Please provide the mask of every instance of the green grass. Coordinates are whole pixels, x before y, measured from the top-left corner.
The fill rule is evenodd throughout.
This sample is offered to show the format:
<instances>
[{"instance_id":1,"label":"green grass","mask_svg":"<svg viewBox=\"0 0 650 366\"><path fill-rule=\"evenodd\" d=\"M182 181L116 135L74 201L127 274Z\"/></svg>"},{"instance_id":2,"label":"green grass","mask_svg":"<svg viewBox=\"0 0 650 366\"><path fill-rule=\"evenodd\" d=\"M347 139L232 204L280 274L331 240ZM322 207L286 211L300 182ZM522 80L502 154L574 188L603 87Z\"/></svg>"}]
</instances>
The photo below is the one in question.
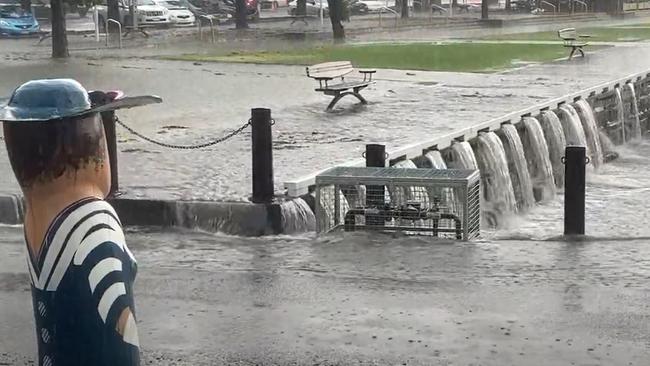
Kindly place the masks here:
<instances>
[{"instance_id":1,"label":"green grass","mask_svg":"<svg viewBox=\"0 0 650 366\"><path fill-rule=\"evenodd\" d=\"M408 44L379 44L334 46L302 49L296 49L274 52L246 52L221 55L188 54L168 58L176 60L212 62L231 62L269 64L308 65L327 61L350 60L356 67L369 68L380 68L466 72L483 72L507 69L523 62L543 62L566 56L566 50L556 45L532 44L494 44L468 43L434 44L412 43Z\"/></svg>"},{"instance_id":2,"label":"green grass","mask_svg":"<svg viewBox=\"0 0 650 366\"><path fill-rule=\"evenodd\" d=\"M577 28L578 34L587 34L593 36L588 41L611 42L624 42L644 40L650 39L650 25L644 24L638 24L633 26L619 27L605 27ZM524 33L498 35L487 37L484 39L497 40L515 40L538 41L561 41L556 31L544 31L546 32Z\"/></svg>"}]
</instances>

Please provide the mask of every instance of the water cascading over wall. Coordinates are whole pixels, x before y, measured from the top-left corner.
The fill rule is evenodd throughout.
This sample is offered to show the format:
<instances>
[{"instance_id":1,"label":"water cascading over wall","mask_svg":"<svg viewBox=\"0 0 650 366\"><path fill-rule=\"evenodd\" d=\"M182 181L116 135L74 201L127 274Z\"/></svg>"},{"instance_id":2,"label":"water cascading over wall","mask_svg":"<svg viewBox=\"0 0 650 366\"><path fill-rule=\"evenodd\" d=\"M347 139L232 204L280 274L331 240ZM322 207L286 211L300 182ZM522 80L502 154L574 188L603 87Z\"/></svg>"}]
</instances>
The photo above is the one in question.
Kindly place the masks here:
<instances>
[{"instance_id":1,"label":"water cascading over wall","mask_svg":"<svg viewBox=\"0 0 650 366\"><path fill-rule=\"evenodd\" d=\"M450 149L450 153L446 162L448 167L451 169L467 169L474 170L478 169L477 161L473 150L470 144L466 140L461 142L454 142Z\"/></svg>"},{"instance_id":2,"label":"water cascading over wall","mask_svg":"<svg viewBox=\"0 0 650 366\"><path fill-rule=\"evenodd\" d=\"M453 190L448 188L444 188L440 189L433 188L429 190L430 198L436 197L440 197L441 211L450 211L445 209L446 206L448 208L453 207L457 204ZM436 151L431 151L425 154L424 157L429 163L429 168L440 169L447 169L447 165L440 151L434 150Z\"/></svg>"},{"instance_id":3,"label":"water cascading over wall","mask_svg":"<svg viewBox=\"0 0 650 366\"><path fill-rule=\"evenodd\" d=\"M393 188L389 187L389 191L391 198L391 202L396 205L403 205L412 200L418 201L429 197L427 190L423 187L418 187L414 186L407 189L403 188ZM403 160L396 163L391 167L396 168L414 169L418 168L415 163L411 160Z\"/></svg>"},{"instance_id":4,"label":"water cascading over wall","mask_svg":"<svg viewBox=\"0 0 650 366\"><path fill-rule=\"evenodd\" d=\"M602 164L603 160L603 156L598 129L591 106L584 100L582 99L574 103L575 108L580 118L587 141L590 154L589 155L591 163L595 168L599 168Z\"/></svg>"},{"instance_id":5,"label":"water cascading over wall","mask_svg":"<svg viewBox=\"0 0 650 366\"><path fill-rule=\"evenodd\" d=\"M484 200L482 210L485 214L484 217L490 225L496 226L501 218L508 216L517 212L517 206L504 148L498 136L493 132L484 132L479 135L475 142L475 154L478 167L481 173Z\"/></svg>"},{"instance_id":6,"label":"water cascading over wall","mask_svg":"<svg viewBox=\"0 0 650 366\"><path fill-rule=\"evenodd\" d=\"M556 192L552 166L547 145L542 128L537 119L532 117L523 117L523 127L521 136L523 144L527 163L533 185L534 196L537 201L546 201L554 198Z\"/></svg>"},{"instance_id":7,"label":"water cascading over wall","mask_svg":"<svg viewBox=\"0 0 650 366\"><path fill-rule=\"evenodd\" d=\"M564 104L559 109L557 114L561 122L567 146L584 146L588 148L586 137L579 116L576 111L572 106Z\"/></svg>"},{"instance_id":8,"label":"water cascading over wall","mask_svg":"<svg viewBox=\"0 0 650 366\"><path fill-rule=\"evenodd\" d=\"M615 90L615 100L617 112L617 116L618 120L617 122L620 127L620 138L622 143L626 143L630 138L631 129L626 122L625 117L625 112L623 100L621 90L617 87Z\"/></svg>"},{"instance_id":9,"label":"water cascading over wall","mask_svg":"<svg viewBox=\"0 0 650 366\"><path fill-rule=\"evenodd\" d=\"M540 123L542 127L549 152L549 156L553 169L553 174L557 188L563 188L564 186L565 167L561 160L565 153L565 148L567 144L561 122L555 112L547 110L542 112L540 115Z\"/></svg>"},{"instance_id":10,"label":"water cascading over wall","mask_svg":"<svg viewBox=\"0 0 650 366\"><path fill-rule=\"evenodd\" d=\"M515 126L511 124L503 124L498 134L503 144L508 164L509 171L519 212L527 212L535 203L535 199L533 193L533 188L526 160L523 146L519 135Z\"/></svg>"},{"instance_id":11,"label":"water cascading over wall","mask_svg":"<svg viewBox=\"0 0 650 366\"><path fill-rule=\"evenodd\" d=\"M316 217L306 201L301 198L299 198L292 200L280 203L280 205L282 228L284 234L289 234L316 230Z\"/></svg>"},{"instance_id":12,"label":"water cascading over wall","mask_svg":"<svg viewBox=\"0 0 650 366\"><path fill-rule=\"evenodd\" d=\"M638 103L635 90L634 85L627 82L623 88L621 98L622 102L626 104L627 108L623 107L623 119L630 133L629 136L630 139L638 139L642 137L642 130L639 116ZM623 98L624 94L627 98Z\"/></svg>"},{"instance_id":13,"label":"water cascading over wall","mask_svg":"<svg viewBox=\"0 0 650 366\"><path fill-rule=\"evenodd\" d=\"M447 166L440 152L440 151L435 150L437 151L431 151L425 154L425 157L430 163L431 168L438 169L447 169Z\"/></svg>"}]
</instances>

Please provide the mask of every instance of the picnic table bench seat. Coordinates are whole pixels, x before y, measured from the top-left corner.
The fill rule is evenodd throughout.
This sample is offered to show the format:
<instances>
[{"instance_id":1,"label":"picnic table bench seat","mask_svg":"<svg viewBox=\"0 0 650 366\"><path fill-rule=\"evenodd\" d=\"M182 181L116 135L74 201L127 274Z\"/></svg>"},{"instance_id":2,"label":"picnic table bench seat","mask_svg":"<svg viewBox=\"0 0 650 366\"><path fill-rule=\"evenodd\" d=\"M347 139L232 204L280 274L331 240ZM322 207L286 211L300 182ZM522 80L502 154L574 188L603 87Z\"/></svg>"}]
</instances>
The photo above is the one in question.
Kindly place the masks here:
<instances>
[{"instance_id":1,"label":"picnic table bench seat","mask_svg":"<svg viewBox=\"0 0 650 366\"><path fill-rule=\"evenodd\" d=\"M372 76L377 71L370 69L358 69L357 71L363 75L363 80L358 80L346 81L345 76L351 74L355 69L350 61L336 61L323 63L307 67L306 70L307 76L316 80L319 82L319 87L314 90L326 94L324 95L334 96L333 100L331 101L326 110L331 111L337 102L346 95L353 95L363 104L367 104L367 100L361 96L360 91L373 83ZM335 83L330 83L335 80Z\"/></svg>"},{"instance_id":2,"label":"picnic table bench seat","mask_svg":"<svg viewBox=\"0 0 650 366\"><path fill-rule=\"evenodd\" d=\"M565 28L558 31L558 37L563 40L563 46L566 48L571 48L571 52L569 56L569 61L577 50L581 55L584 58L585 54L582 48L590 44L583 38L590 38L590 35L582 34L578 34L575 28Z\"/></svg>"}]
</instances>

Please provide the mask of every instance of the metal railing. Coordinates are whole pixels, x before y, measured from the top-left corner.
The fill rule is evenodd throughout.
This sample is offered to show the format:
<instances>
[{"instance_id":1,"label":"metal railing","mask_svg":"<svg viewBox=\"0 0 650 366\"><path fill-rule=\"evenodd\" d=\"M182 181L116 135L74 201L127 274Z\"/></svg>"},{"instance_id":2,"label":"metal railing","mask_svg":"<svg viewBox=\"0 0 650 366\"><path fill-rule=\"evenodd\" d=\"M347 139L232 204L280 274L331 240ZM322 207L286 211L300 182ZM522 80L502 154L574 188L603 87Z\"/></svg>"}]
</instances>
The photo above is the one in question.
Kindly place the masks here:
<instances>
[{"instance_id":1,"label":"metal railing","mask_svg":"<svg viewBox=\"0 0 650 366\"><path fill-rule=\"evenodd\" d=\"M523 116L534 116L546 110L553 110L564 104L569 104L581 99L592 98L600 94L609 92L624 83L637 83L650 80L650 70L630 75L569 94L517 111L468 127L432 139L411 144L387 152L392 162L393 161L417 158L427 151L448 149L455 141L468 141L478 136L479 132L500 130L502 124L507 123L517 124L521 121ZM284 182L284 186L287 191L287 196L298 197L308 192L309 187L315 185L315 176L333 167L329 167L306 176ZM364 166L366 159L356 159L340 163L335 166Z\"/></svg>"},{"instance_id":2,"label":"metal railing","mask_svg":"<svg viewBox=\"0 0 650 366\"><path fill-rule=\"evenodd\" d=\"M573 3L576 3L583 6L586 13L587 12L589 11L588 4L586 2L579 0L573 0Z\"/></svg>"},{"instance_id":3,"label":"metal railing","mask_svg":"<svg viewBox=\"0 0 650 366\"><path fill-rule=\"evenodd\" d=\"M107 19L105 23L106 35L106 47L110 46L109 45L110 34L109 29L109 24L112 23L116 24L118 27L118 33L119 47L121 50L122 46L122 26L120 22L116 20L112 19Z\"/></svg>"},{"instance_id":4,"label":"metal railing","mask_svg":"<svg viewBox=\"0 0 650 366\"><path fill-rule=\"evenodd\" d=\"M203 27L201 19L205 19L209 22L210 26L211 38L211 42L214 43L216 42L215 32L214 25L214 17L210 15L200 15L199 18L198 22L199 34L199 40L203 40Z\"/></svg>"},{"instance_id":5,"label":"metal railing","mask_svg":"<svg viewBox=\"0 0 650 366\"><path fill-rule=\"evenodd\" d=\"M394 10L384 6L385 7L381 7L379 11L379 25L381 28L382 24L382 14L384 11L389 12L395 14L395 27L399 26L398 25L399 15L399 13Z\"/></svg>"},{"instance_id":6,"label":"metal railing","mask_svg":"<svg viewBox=\"0 0 650 366\"><path fill-rule=\"evenodd\" d=\"M553 11L554 16L557 12L557 6L547 1L541 1L540 3L540 7L542 5L546 5L552 8L553 10Z\"/></svg>"}]
</instances>

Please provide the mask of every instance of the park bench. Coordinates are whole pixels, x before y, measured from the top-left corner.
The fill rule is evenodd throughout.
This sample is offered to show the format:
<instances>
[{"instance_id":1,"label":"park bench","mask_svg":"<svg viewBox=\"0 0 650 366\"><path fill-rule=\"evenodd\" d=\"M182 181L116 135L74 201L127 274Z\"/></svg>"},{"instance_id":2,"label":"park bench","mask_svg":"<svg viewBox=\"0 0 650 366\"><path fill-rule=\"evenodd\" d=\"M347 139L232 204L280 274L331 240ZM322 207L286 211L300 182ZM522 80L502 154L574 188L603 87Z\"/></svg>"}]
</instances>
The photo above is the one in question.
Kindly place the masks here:
<instances>
[{"instance_id":1,"label":"park bench","mask_svg":"<svg viewBox=\"0 0 650 366\"><path fill-rule=\"evenodd\" d=\"M459 13L464 11L468 13L469 13L472 7L472 5L470 4L457 4L457 5L459 9Z\"/></svg>"},{"instance_id":2,"label":"park bench","mask_svg":"<svg viewBox=\"0 0 650 366\"><path fill-rule=\"evenodd\" d=\"M363 80L349 81L345 81L345 76L351 73L355 70L350 61L336 61L332 62L323 63L307 67L306 70L307 76L316 80L319 82L319 87L315 91L324 93L325 95L334 96L334 99L331 101L326 110L331 111L337 102L343 97L347 95L352 95L358 98L362 104L367 104L367 101L358 93L372 83L372 76L377 70L358 70L363 76ZM331 84L336 79L337 83ZM340 77L340 82L337 81Z\"/></svg>"},{"instance_id":3,"label":"park bench","mask_svg":"<svg viewBox=\"0 0 650 366\"><path fill-rule=\"evenodd\" d=\"M444 8L440 6L435 4L431 4L431 9L432 13L436 13L436 12L442 15L447 12L447 9Z\"/></svg>"},{"instance_id":4,"label":"park bench","mask_svg":"<svg viewBox=\"0 0 650 366\"><path fill-rule=\"evenodd\" d=\"M563 41L563 46L566 48L571 48L571 52L569 56L569 61L577 50L581 55L583 57L585 56L584 52L582 48L589 44L581 38L589 38L591 35L582 35L578 34L575 28L566 28L558 31L558 35Z\"/></svg>"}]
</instances>

